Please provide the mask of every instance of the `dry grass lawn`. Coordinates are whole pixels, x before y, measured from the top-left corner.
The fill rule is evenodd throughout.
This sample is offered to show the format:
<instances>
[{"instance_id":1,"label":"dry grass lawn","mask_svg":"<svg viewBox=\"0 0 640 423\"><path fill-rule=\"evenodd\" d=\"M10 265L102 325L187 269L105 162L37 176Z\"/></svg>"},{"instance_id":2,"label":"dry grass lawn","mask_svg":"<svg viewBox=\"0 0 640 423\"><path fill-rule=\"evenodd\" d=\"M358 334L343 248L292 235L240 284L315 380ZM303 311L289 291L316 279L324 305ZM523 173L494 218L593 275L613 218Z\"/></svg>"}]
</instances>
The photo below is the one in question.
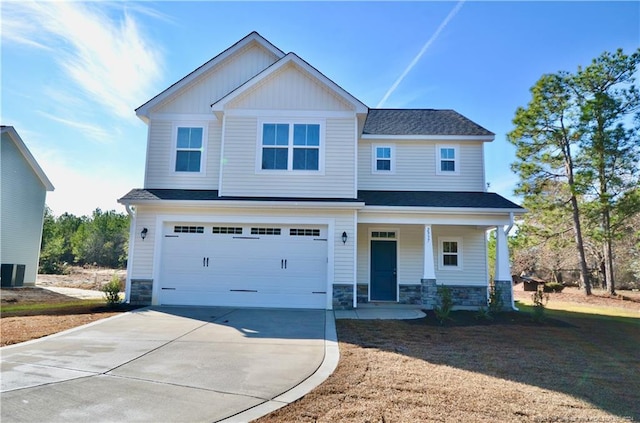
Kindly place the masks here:
<instances>
[{"instance_id":1,"label":"dry grass lawn","mask_svg":"<svg viewBox=\"0 0 640 423\"><path fill-rule=\"evenodd\" d=\"M456 313L454 322L444 327L437 325L434 316L414 321L365 321L337 320L341 356L338 368L325 382L303 398L258 420L262 423L271 422L613 422L640 421L640 320L632 318L609 318L549 310L547 320L542 324L533 323L526 311L507 315L490 323L476 320L473 313Z\"/></svg>"}]
</instances>

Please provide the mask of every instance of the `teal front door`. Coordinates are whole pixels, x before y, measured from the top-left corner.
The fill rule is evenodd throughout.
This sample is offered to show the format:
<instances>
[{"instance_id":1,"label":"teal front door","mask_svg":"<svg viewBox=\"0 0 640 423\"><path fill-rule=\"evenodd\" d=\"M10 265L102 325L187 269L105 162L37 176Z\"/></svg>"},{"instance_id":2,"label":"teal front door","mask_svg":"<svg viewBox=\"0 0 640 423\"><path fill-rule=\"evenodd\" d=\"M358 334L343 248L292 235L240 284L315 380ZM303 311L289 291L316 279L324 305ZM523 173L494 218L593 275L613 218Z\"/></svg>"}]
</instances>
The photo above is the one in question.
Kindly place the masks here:
<instances>
[{"instance_id":1,"label":"teal front door","mask_svg":"<svg viewBox=\"0 0 640 423\"><path fill-rule=\"evenodd\" d=\"M373 240L371 243L371 267L370 296L370 301L397 301L397 270L396 241L379 241Z\"/></svg>"}]
</instances>

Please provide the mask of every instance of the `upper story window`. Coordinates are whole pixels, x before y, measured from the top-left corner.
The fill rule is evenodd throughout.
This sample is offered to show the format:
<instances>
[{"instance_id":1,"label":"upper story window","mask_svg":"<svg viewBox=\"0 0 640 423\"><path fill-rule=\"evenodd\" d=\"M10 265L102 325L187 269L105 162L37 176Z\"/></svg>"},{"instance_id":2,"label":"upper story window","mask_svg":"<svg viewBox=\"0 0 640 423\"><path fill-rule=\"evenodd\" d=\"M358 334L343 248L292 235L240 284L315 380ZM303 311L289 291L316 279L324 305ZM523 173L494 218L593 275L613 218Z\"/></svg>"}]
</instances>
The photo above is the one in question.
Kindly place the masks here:
<instances>
[{"instance_id":1,"label":"upper story window","mask_svg":"<svg viewBox=\"0 0 640 423\"><path fill-rule=\"evenodd\" d=\"M321 145L321 125L316 123L263 123L262 127L261 150L261 170L306 171L320 171Z\"/></svg>"},{"instance_id":2,"label":"upper story window","mask_svg":"<svg viewBox=\"0 0 640 423\"><path fill-rule=\"evenodd\" d=\"M372 173L393 173L395 170L395 150L394 146L390 145L386 145L382 146L378 145L373 145L372 148Z\"/></svg>"},{"instance_id":3,"label":"upper story window","mask_svg":"<svg viewBox=\"0 0 640 423\"><path fill-rule=\"evenodd\" d=\"M444 270L450 269L451 270L462 270L462 239L458 237L441 237L439 240L439 269Z\"/></svg>"},{"instance_id":4,"label":"upper story window","mask_svg":"<svg viewBox=\"0 0 640 423\"><path fill-rule=\"evenodd\" d=\"M441 146L437 146L437 165L436 174L459 174L459 154L457 146Z\"/></svg>"},{"instance_id":5,"label":"upper story window","mask_svg":"<svg viewBox=\"0 0 640 423\"><path fill-rule=\"evenodd\" d=\"M177 172L193 172L198 173L202 172L204 155L204 127L192 127L180 126L176 128L176 145L175 166L174 170Z\"/></svg>"}]
</instances>

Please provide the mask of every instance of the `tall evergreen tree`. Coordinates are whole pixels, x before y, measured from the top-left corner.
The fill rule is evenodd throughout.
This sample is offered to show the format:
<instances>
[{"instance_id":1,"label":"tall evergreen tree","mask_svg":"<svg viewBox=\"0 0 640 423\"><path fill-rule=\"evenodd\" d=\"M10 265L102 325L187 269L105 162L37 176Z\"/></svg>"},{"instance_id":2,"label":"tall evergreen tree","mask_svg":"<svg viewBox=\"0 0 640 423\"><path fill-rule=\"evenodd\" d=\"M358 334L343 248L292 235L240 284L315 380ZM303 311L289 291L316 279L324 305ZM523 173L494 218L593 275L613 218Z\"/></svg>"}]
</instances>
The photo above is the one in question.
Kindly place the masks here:
<instances>
[{"instance_id":1,"label":"tall evergreen tree","mask_svg":"<svg viewBox=\"0 0 640 423\"><path fill-rule=\"evenodd\" d=\"M585 254L578 196L582 193L582 184L576 171L575 154L580 137L578 130L580 116L575 104L570 86L571 76L565 72L543 75L537 83L531 88L532 98L527 107L518 108L513 122L516 128L507 135L509 141L516 146L516 159L511 168L521 177L515 193L524 195L524 204L526 208L551 211L559 208L570 207L576 248L579 259L581 286L587 296L591 294L591 284ZM549 196L548 192L557 192L549 188L559 183L567 185L566 196Z\"/></svg>"},{"instance_id":2,"label":"tall evergreen tree","mask_svg":"<svg viewBox=\"0 0 640 423\"><path fill-rule=\"evenodd\" d=\"M601 243L605 282L608 293L615 294L615 280L613 250L613 243L628 219L640 212L640 166L640 94L634 85L634 75L640 63L640 49L630 55L625 55L621 49L612 54L605 52L584 69L579 68L577 73L570 81L580 113L580 156L577 161L579 170L584 176L587 198L592 199L585 207L585 215L592 221L590 235Z\"/></svg>"}]
</instances>

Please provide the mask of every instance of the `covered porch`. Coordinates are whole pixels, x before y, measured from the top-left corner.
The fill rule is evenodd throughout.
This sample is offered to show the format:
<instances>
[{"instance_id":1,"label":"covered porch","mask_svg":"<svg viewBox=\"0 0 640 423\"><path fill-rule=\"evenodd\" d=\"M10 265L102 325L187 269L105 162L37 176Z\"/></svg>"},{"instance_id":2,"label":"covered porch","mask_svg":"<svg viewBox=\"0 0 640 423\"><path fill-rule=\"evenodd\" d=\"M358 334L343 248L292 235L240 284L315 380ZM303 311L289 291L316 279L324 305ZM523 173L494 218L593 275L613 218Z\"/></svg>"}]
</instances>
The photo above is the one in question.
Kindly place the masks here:
<instances>
[{"instance_id":1,"label":"covered porch","mask_svg":"<svg viewBox=\"0 0 640 423\"><path fill-rule=\"evenodd\" d=\"M490 230L497 229L497 244L494 285L500 294L505 310L513 307L513 298L508 249L506 238L513 216L508 213L497 216L476 215L456 216L455 212L447 214L397 213L364 213L360 211L357 229L357 250L356 307L366 307L372 305L400 305L432 310L439 302L438 286L443 285L450 289L455 309L477 309L487 306L490 286L487 250L487 235Z\"/></svg>"}]
</instances>

